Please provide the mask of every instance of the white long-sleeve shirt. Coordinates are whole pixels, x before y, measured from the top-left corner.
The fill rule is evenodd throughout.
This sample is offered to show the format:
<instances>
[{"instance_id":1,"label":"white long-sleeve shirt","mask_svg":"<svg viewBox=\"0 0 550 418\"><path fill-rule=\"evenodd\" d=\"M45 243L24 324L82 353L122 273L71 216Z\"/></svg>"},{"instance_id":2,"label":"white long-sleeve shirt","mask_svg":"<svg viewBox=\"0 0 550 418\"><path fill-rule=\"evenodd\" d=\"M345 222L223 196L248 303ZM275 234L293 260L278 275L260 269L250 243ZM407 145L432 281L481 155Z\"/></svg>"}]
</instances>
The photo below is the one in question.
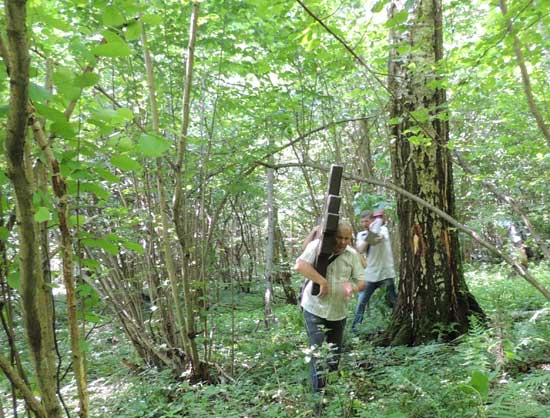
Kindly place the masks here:
<instances>
[{"instance_id":1,"label":"white long-sleeve shirt","mask_svg":"<svg viewBox=\"0 0 550 418\"><path fill-rule=\"evenodd\" d=\"M369 231L363 231L358 233L356 241L358 246L365 241L370 245L366 256L367 262L367 266L365 270L365 279L369 282L377 282L389 278L395 278L396 274L395 272L393 255L389 236L389 232L386 226L382 225L378 225L375 220L371 226Z\"/></svg>"}]
</instances>

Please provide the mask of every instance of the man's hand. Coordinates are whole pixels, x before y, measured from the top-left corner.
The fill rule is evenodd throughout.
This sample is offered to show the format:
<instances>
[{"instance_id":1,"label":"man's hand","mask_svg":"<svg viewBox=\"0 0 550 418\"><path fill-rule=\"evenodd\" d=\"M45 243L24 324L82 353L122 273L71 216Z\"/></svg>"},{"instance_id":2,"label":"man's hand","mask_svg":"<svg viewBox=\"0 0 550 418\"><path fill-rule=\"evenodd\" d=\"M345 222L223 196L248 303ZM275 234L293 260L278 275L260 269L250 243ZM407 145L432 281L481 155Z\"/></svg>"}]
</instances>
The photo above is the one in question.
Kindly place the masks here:
<instances>
[{"instance_id":1,"label":"man's hand","mask_svg":"<svg viewBox=\"0 0 550 418\"><path fill-rule=\"evenodd\" d=\"M344 297L347 300L349 300L353 295L355 291L354 287L353 286L350 282L346 282L341 286L343 287Z\"/></svg>"},{"instance_id":2,"label":"man's hand","mask_svg":"<svg viewBox=\"0 0 550 418\"><path fill-rule=\"evenodd\" d=\"M322 283L320 283L320 292L318 296L321 297L323 297L329 293L329 289L328 282L324 277Z\"/></svg>"}]
</instances>

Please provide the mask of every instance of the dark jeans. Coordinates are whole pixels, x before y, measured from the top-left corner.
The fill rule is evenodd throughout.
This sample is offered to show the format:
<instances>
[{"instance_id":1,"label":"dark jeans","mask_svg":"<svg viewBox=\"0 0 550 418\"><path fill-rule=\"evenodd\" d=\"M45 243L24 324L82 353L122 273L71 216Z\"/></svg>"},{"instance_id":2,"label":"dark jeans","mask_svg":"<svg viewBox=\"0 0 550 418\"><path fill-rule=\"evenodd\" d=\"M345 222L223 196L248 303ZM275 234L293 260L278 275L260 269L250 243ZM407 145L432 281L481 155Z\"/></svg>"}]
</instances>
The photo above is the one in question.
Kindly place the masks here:
<instances>
[{"instance_id":1,"label":"dark jeans","mask_svg":"<svg viewBox=\"0 0 550 418\"><path fill-rule=\"evenodd\" d=\"M320 359L313 356L310 363L311 367L311 375L314 392L317 392L325 386L327 369L334 372L338 367L343 340L343 336L346 322L345 318L339 321L329 321L304 310L304 317L306 329L309 339L309 344L318 348L325 342L334 344L331 355L326 359Z\"/></svg>"},{"instance_id":2,"label":"dark jeans","mask_svg":"<svg viewBox=\"0 0 550 418\"><path fill-rule=\"evenodd\" d=\"M376 289L382 286L386 286L389 305L393 308L395 304L397 297L393 278L389 278L384 280L376 282L366 282L366 288L359 293L358 302L356 307L354 319L352 325L352 332L356 332L358 325L362 323L364 317L364 313L366 306L369 302L370 298Z\"/></svg>"}]
</instances>

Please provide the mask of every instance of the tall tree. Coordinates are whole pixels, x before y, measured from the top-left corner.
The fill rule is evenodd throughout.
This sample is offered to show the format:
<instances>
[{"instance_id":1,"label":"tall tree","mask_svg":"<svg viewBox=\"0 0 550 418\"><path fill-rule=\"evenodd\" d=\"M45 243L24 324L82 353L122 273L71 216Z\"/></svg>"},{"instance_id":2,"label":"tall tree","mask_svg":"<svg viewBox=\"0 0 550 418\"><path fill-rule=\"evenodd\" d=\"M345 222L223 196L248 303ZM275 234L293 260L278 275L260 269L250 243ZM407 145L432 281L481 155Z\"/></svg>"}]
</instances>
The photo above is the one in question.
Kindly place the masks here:
<instances>
[{"instance_id":1,"label":"tall tree","mask_svg":"<svg viewBox=\"0 0 550 418\"><path fill-rule=\"evenodd\" d=\"M56 395L56 368L51 297L51 288L46 286L42 270L39 240L39 229L36 221L33 200L33 179L27 139L28 127L29 72L30 62L28 47L26 24L26 1L9 1L5 2L7 37L7 65L10 78L10 104L6 134L6 150L9 176L15 192L19 230L20 289L23 309L24 322L42 404L48 418L61 417L61 408Z\"/></svg>"},{"instance_id":2,"label":"tall tree","mask_svg":"<svg viewBox=\"0 0 550 418\"><path fill-rule=\"evenodd\" d=\"M442 18L442 0L417 0L410 2L395 0L390 4L390 19L392 48L389 61L389 87L391 94L391 149L393 176L396 184L454 217L453 173L447 145L449 134L445 92L437 65L443 55ZM399 298L386 336L391 344L419 344L438 337L451 338L467 331L471 313L482 314L481 309L468 290L463 274L457 232L451 225L424 207L399 195L397 201L401 247Z\"/></svg>"}]
</instances>

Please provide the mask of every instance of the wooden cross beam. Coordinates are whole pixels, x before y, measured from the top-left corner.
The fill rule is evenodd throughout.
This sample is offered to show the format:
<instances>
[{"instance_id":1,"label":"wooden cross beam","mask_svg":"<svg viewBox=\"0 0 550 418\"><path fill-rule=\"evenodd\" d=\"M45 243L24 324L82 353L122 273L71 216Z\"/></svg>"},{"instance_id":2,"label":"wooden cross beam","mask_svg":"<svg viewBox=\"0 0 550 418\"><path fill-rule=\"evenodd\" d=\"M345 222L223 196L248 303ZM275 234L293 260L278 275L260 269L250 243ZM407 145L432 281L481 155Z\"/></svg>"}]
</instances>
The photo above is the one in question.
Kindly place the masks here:
<instances>
[{"instance_id":1,"label":"wooden cross beam","mask_svg":"<svg viewBox=\"0 0 550 418\"><path fill-rule=\"evenodd\" d=\"M328 184L327 197L325 203L321 225L321 242L318 248L317 253L316 260L314 264L315 269L324 277L326 277L327 268L330 263L329 259L334 249L336 242L335 238L339 222L339 212L341 201L341 197L339 196L343 170L343 166L339 165L332 165L330 171ZM320 291L320 286L316 283L312 283L312 295L317 296Z\"/></svg>"}]
</instances>

